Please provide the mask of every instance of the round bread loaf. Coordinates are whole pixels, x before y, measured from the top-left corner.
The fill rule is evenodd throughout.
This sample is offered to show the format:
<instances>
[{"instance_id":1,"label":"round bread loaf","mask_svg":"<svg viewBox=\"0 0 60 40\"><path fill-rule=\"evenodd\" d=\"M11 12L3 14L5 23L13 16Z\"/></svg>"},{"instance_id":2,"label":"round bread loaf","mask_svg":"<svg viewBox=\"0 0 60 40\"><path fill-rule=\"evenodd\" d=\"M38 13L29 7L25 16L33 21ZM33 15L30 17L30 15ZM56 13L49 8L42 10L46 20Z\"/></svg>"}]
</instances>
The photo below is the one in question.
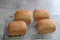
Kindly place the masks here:
<instances>
[{"instance_id":1,"label":"round bread loaf","mask_svg":"<svg viewBox=\"0 0 60 40\"><path fill-rule=\"evenodd\" d=\"M37 22L40 20L45 19L49 19L50 15L49 16L49 11L47 10L34 10L34 21Z\"/></svg>"},{"instance_id":2,"label":"round bread loaf","mask_svg":"<svg viewBox=\"0 0 60 40\"><path fill-rule=\"evenodd\" d=\"M32 12L33 11L27 10L17 10L14 16L14 19L17 21L24 21L28 24L30 24L32 19L32 15L33 17Z\"/></svg>"},{"instance_id":3,"label":"round bread loaf","mask_svg":"<svg viewBox=\"0 0 60 40\"><path fill-rule=\"evenodd\" d=\"M56 24L53 20L49 19L45 19L41 20L37 23L38 27L38 33L42 34L51 33L55 31L56 29Z\"/></svg>"},{"instance_id":4,"label":"round bread loaf","mask_svg":"<svg viewBox=\"0 0 60 40\"><path fill-rule=\"evenodd\" d=\"M18 35L23 36L25 35L27 30L27 26L25 22L23 21L13 21L8 24L8 28L7 31L9 36L20 36Z\"/></svg>"}]
</instances>

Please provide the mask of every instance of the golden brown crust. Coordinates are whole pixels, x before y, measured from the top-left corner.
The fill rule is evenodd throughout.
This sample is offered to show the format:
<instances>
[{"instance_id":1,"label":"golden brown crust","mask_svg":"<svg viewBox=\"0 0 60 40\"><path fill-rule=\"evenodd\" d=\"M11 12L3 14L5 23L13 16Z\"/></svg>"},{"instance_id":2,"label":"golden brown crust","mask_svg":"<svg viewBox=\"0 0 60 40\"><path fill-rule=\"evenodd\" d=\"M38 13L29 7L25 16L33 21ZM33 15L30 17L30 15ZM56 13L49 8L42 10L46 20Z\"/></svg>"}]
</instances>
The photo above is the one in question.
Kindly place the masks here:
<instances>
[{"instance_id":1,"label":"golden brown crust","mask_svg":"<svg viewBox=\"0 0 60 40\"><path fill-rule=\"evenodd\" d=\"M32 19L32 11L28 10L17 10L14 16L14 19L17 21L24 21L28 24L30 24Z\"/></svg>"},{"instance_id":2,"label":"golden brown crust","mask_svg":"<svg viewBox=\"0 0 60 40\"><path fill-rule=\"evenodd\" d=\"M49 17L50 15L48 10L34 10L34 21L38 22L40 20L45 19L49 19Z\"/></svg>"},{"instance_id":3,"label":"golden brown crust","mask_svg":"<svg viewBox=\"0 0 60 40\"><path fill-rule=\"evenodd\" d=\"M42 19L44 20L40 20L38 23L38 33L44 34L49 33L51 33L55 31L56 29L56 24L53 20L49 19Z\"/></svg>"},{"instance_id":4,"label":"golden brown crust","mask_svg":"<svg viewBox=\"0 0 60 40\"><path fill-rule=\"evenodd\" d=\"M12 21L14 22L10 22L8 25L8 29L7 30L9 35L12 36L16 36L21 35L21 36L26 34L27 28L26 23L23 21Z\"/></svg>"}]
</instances>

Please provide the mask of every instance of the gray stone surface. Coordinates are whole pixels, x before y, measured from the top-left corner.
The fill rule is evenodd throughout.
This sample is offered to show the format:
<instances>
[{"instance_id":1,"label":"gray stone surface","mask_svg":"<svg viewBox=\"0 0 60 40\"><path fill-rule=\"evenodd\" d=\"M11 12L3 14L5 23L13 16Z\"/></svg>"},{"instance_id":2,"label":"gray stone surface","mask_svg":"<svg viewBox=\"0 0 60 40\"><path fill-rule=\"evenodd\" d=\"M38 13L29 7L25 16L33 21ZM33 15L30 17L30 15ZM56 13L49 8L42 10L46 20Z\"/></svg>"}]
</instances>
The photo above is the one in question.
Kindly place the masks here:
<instances>
[{"instance_id":1,"label":"gray stone surface","mask_svg":"<svg viewBox=\"0 0 60 40\"><path fill-rule=\"evenodd\" d=\"M4 38L3 37L5 24L6 23L5 19L6 21L7 17L11 16L11 13L13 16L14 11L11 9L0 8L0 39Z\"/></svg>"},{"instance_id":2,"label":"gray stone surface","mask_svg":"<svg viewBox=\"0 0 60 40\"><path fill-rule=\"evenodd\" d=\"M53 1L49 0L19 0L18 5L19 3L18 8L19 9L27 9L32 10L36 9L49 10L49 12L52 6L51 3Z\"/></svg>"},{"instance_id":3,"label":"gray stone surface","mask_svg":"<svg viewBox=\"0 0 60 40\"><path fill-rule=\"evenodd\" d=\"M23 37L22 38L18 37L13 38L7 37L6 36L5 40L50 40L48 39L53 40L60 40L60 26L59 28L60 24L60 9L58 8L60 8L59 4L60 6L60 1L58 0L0 0L0 40L2 40L2 39L4 32L4 28L6 23L6 19L10 17L11 16L13 16L17 8L18 9L30 9L28 10L40 9L49 10L50 12L51 17L50 15L50 17L54 20L56 21L57 25L57 27L56 32L51 35L47 34L49 35L43 35L44 39L40 39L43 37L40 35L41 36L37 35L39 36L35 35L36 33L35 26L34 28L31 24L28 28L27 34ZM33 23L32 23L33 25L35 24ZM10 18L9 20L11 20ZM29 34L29 35L28 36L28 34Z\"/></svg>"},{"instance_id":4,"label":"gray stone surface","mask_svg":"<svg viewBox=\"0 0 60 40\"><path fill-rule=\"evenodd\" d=\"M16 0L0 0L0 8L11 9L15 9L17 6L18 1Z\"/></svg>"}]
</instances>

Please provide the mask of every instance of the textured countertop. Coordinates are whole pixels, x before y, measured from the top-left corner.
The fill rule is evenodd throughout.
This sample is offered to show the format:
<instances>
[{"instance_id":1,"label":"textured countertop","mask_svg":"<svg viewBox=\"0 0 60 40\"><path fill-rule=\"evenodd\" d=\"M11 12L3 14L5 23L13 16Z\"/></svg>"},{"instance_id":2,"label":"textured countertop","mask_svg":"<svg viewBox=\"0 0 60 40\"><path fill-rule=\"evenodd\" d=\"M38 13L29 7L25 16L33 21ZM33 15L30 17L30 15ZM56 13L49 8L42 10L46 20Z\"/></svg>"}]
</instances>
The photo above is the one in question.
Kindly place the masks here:
<instances>
[{"instance_id":1,"label":"textured countertop","mask_svg":"<svg viewBox=\"0 0 60 40\"><path fill-rule=\"evenodd\" d=\"M50 15L54 15L53 16L52 18L57 22L57 29L58 29L60 28L59 25L60 25L59 21L60 23L59 19L60 20L59 16L60 18L59 14L60 16L60 1L58 0L0 0L0 40L2 40L2 39L4 32L5 22L6 18L7 18L12 15L14 15L14 14L17 8L18 9L27 9L31 10L38 9L45 9L50 11ZM56 31L58 31L57 34L58 35L54 35L55 37L53 37L54 39L55 40L56 37L56 39L57 40L57 39L60 40L60 34L59 33L60 31L58 30Z\"/></svg>"}]
</instances>

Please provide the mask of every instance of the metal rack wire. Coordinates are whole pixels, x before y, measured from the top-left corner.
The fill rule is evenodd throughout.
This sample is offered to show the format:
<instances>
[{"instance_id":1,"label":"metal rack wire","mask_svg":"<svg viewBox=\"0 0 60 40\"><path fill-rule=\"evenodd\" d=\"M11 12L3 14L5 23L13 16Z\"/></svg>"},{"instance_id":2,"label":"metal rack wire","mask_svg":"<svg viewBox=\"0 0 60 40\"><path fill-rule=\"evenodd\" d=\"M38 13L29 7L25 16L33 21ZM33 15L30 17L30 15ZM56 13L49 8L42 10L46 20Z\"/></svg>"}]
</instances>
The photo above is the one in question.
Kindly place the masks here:
<instances>
[{"instance_id":1,"label":"metal rack wire","mask_svg":"<svg viewBox=\"0 0 60 40\"><path fill-rule=\"evenodd\" d=\"M35 19L32 19L32 22L29 26L28 24L28 29L26 35L25 36L17 37L8 37L6 33L6 30L4 34L3 40L60 40L60 30L59 32L60 28L59 25L60 27L60 20L59 22L60 18L59 20L60 16L60 15L51 15L50 18L54 20L55 20L56 24L57 24L56 31L54 33L50 34L42 34L38 35L37 33L36 24L33 20ZM11 21L12 21L13 17L14 16L10 16L6 21L6 24ZM7 28L7 25L6 26Z\"/></svg>"}]
</instances>

